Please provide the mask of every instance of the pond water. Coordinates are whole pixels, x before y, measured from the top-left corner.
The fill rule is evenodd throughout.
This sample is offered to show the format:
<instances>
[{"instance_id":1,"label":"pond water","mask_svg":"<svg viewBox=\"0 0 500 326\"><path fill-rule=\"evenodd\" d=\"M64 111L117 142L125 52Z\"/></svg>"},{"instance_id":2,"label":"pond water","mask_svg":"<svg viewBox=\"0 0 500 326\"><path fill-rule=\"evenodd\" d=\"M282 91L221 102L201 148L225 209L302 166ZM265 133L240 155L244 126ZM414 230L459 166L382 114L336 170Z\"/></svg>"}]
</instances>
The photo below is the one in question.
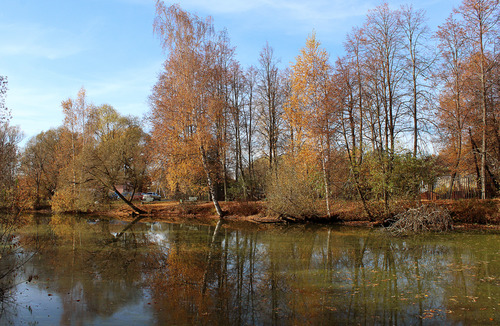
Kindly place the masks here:
<instances>
[{"instance_id":1,"label":"pond water","mask_svg":"<svg viewBox=\"0 0 500 326\"><path fill-rule=\"evenodd\" d=\"M237 225L229 223L208 226L189 223L137 223L133 225L118 221L97 221L65 216L31 217L31 223L17 231L15 241L18 255L0 258L1 270L30 257L20 270L5 277L0 281L16 286L3 294L0 325L181 325L190 324L213 325L287 325L320 324L473 325L500 324L500 235L496 233L464 233L432 234L401 238L394 238L380 230L334 226L267 226Z\"/></svg>"}]
</instances>

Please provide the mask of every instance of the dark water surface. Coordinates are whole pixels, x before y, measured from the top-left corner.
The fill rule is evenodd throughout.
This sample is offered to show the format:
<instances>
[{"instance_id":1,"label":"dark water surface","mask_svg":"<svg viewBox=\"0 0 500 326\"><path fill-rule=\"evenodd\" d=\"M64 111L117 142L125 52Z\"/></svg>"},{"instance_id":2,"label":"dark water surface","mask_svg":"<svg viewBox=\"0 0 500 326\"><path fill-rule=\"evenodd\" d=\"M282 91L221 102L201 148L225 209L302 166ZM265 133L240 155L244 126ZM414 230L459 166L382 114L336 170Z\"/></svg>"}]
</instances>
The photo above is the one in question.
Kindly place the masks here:
<instances>
[{"instance_id":1,"label":"dark water surface","mask_svg":"<svg viewBox=\"0 0 500 326\"><path fill-rule=\"evenodd\" d=\"M3 296L0 325L217 325L334 325L339 324L386 325L500 325L500 235L489 233L464 233L432 234L401 238L394 238L380 230L342 227L297 226L287 227L280 226L260 227L229 224L207 226L194 224L138 223L122 232L128 224L116 221L94 221L65 216L32 218L30 225L18 230L15 240L24 251L22 255L8 259L0 257L0 264L11 264L35 251L33 256L10 281L19 284Z\"/></svg>"}]
</instances>

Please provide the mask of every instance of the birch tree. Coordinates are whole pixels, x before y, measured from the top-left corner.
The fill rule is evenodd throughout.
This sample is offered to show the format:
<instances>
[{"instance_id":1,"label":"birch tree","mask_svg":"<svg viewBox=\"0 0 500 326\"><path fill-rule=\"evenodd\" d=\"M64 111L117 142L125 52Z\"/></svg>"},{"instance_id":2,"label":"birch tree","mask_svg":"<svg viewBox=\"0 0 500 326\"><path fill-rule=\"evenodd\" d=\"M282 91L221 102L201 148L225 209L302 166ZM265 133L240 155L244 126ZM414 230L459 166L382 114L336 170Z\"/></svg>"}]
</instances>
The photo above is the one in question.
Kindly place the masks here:
<instances>
[{"instance_id":1,"label":"birch tree","mask_svg":"<svg viewBox=\"0 0 500 326\"><path fill-rule=\"evenodd\" d=\"M275 57L273 48L267 43L260 53L258 73L258 84L257 88L259 97L259 131L263 138L262 144L264 148L267 159L268 157L269 169L276 171L278 156L278 148L281 137L281 132L283 121L283 104L282 81L280 71L277 65L279 61Z\"/></svg>"},{"instance_id":2,"label":"birch tree","mask_svg":"<svg viewBox=\"0 0 500 326\"><path fill-rule=\"evenodd\" d=\"M171 184L175 186L176 182L183 175L175 172L182 171L193 174L197 171L204 171L210 195L218 215L222 218L223 214L219 204L216 183L221 175L221 157L227 145L223 138L219 137L226 122L224 111L227 107L226 96L220 92L218 78L221 69L219 59L224 48L218 43L220 34L215 31L211 18L202 19L181 9L177 4L167 8L161 0L156 2L156 16L154 24L154 32L161 40L164 50L169 52L161 74L151 96L151 110L150 114L153 142L157 152L157 159L171 166L169 178L173 180Z\"/></svg>"}]
</instances>

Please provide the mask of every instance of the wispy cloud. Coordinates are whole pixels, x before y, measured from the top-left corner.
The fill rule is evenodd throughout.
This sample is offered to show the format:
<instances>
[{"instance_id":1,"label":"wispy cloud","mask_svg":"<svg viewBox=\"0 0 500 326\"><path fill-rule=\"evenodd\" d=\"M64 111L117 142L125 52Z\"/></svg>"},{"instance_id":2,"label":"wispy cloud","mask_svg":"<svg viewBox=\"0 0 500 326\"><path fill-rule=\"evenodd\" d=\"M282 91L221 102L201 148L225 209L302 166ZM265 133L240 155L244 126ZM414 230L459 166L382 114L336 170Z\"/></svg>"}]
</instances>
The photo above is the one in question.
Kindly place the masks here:
<instances>
[{"instance_id":1,"label":"wispy cloud","mask_svg":"<svg viewBox=\"0 0 500 326\"><path fill-rule=\"evenodd\" d=\"M15 75L9 79L9 89L6 100L7 106L12 109L12 124L21 125L27 139L50 127L57 127L62 124L63 116L60 102L68 98L75 98L79 89L83 86L87 91L88 100L95 105L107 104L111 105L124 115L133 115L141 117L148 109L148 97L155 82L157 74L161 66L161 60L121 70L115 75L93 74L84 80L80 77L61 74L50 74L50 78L47 83L42 83L41 79L33 84L26 85L25 80L27 76L23 76L22 80Z\"/></svg>"},{"instance_id":2,"label":"wispy cloud","mask_svg":"<svg viewBox=\"0 0 500 326\"><path fill-rule=\"evenodd\" d=\"M24 56L39 57L52 60L66 57L80 53L86 49L85 39L84 35L76 35L70 32L61 29L49 28L38 25L4 24L0 24L0 34L3 35L2 42L0 42L0 56Z\"/></svg>"},{"instance_id":3,"label":"wispy cloud","mask_svg":"<svg viewBox=\"0 0 500 326\"><path fill-rule=\"evenodd\" d=\"M298 19L337 19L355 16L364 15L367 9L373 6L374 1L360 0L349 1L341 0L330 1L326 0L314 0L310 1L290 0L257 0L253 1L243 0L223 0L215 1L193 0L182 1L181 5L189 9L196 9L215 14L239 14L251 11L260 11L264 14L270 10L274 12L278 12L282 15L286 15Z\"/></svg>"},{"instance_id":4,"label":"wispy cloud","mask_svg":"<svg viewBox=\"0 0 500 326\"><path fill-rule=\"evenodd\" d=\"M156 77L161 67L162 61L157 61L123 70L118 75L110 76L104 76L104 78L97 78L93 80L85 85L89 98L99 105L106 103L113 106L124 114L142 115L148 108L147 100L153 86L156 81Z\"/></svg>"}]
</instances>

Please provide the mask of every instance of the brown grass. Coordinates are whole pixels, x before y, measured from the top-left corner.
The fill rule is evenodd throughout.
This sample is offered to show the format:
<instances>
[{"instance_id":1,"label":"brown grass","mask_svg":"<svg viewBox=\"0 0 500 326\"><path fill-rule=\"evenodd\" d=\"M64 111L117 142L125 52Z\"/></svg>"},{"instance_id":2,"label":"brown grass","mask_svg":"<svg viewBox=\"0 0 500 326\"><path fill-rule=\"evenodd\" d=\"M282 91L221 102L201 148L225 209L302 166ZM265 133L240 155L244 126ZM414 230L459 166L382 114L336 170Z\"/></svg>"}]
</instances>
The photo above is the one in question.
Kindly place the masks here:
<instances>
[{"instance_id":1,"label":"brown grass","mask_svg":"<svg viewBox=\"0 0 500 326\"><path fill-rule=\"evenodd\" d=\"M423 204L431 204L445 208L449 211L455 225L460 224L500 225L500 200L441 200L437 201L424 201ZM180 220L184 219L213 220L219 219L211 202L188 202L180 203L176 201L163 201L139 205L143 209L148 211L151 218L157 220ZM279 218L266 215L266 202L238 202L221 202L221 207L226 213L226 219L248 221L260 223L265 222L280 222ZM351 223L365 225L372 225L364 211L362 203L355 201L333 201L331 205L332 215L345 223ZM107 215L114 218L127 219L133 213L127 205L114 206L111 210L98 213L102 215ZM415 202L397 202L392 205L391 209L394 215L416 207ZM373 210L378 213L375 220L382 221L385 217L380 204L370 202L371 208L381 208ZM327 218L325 213L318 221L326 223L334 221ZM318 205L325 205L321 201Z\"/></svg>"}]
</instances>

